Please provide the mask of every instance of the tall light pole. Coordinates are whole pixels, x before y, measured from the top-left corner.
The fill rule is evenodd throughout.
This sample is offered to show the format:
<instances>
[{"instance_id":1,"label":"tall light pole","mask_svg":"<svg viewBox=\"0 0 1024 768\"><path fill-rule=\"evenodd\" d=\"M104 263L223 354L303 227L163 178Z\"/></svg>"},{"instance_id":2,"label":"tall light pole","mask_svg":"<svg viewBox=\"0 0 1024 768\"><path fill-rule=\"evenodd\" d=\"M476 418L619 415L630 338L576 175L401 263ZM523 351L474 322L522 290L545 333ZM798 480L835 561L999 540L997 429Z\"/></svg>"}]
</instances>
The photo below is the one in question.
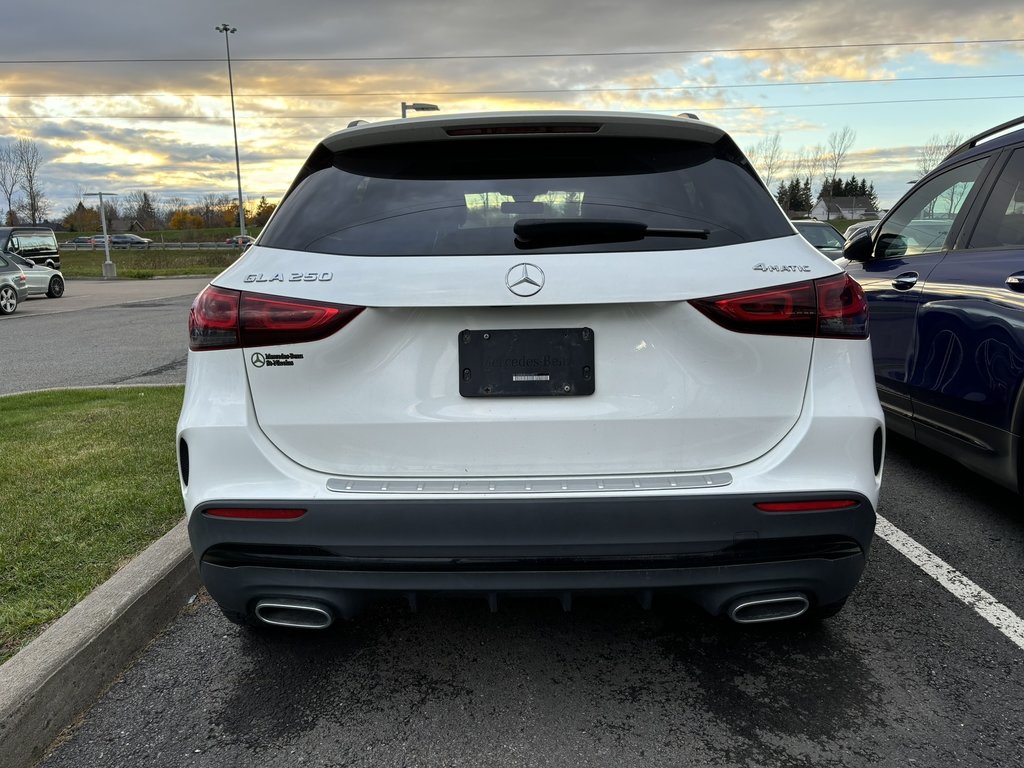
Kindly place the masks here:
<instances>
[{"instance_id":1,"label":"tall light pole","mask_svg":"<svg viewBox=\"0 0 1024 768\"><path fill-rule=\"evenodd\" d=\"M230 55L229 34L236 33L236 28L232 27L228 23L224 23L214 29L224 34L226 49L231 106L237 181L238 187L238 197L240 232L242 236L246 235L240 168L239 150L237 132L237 126L233 87L233 80Z\"/></svg>"},{"instance_id":2,"label":"tall light pole","mask_svg":"<svg viewBox=\"0 0 1024 768\"><path fill-rule=\"evenodd\" d=\"M103 196L116 196L116 193L103 192L85 193L83 196L97 196L99 200L99 209L104 242L105 258L102 268L103 279L111 279L116 278L116 266L111 260L109 239L107 234L106 217L105 210L103 206Z\"/></svg>"},{"instance_id":3,"label":"tall light pole","mask_svg":"<svg viewBox=\"0 0 1024 768\"><path fill-rule=\"evenodd\" d=\"M415 102L417 103L408 103L402 100L401 105L401 116L403 119L407 117L407 111L439 111L439 107L434 104Z\"/></svg>"}]
</instances>

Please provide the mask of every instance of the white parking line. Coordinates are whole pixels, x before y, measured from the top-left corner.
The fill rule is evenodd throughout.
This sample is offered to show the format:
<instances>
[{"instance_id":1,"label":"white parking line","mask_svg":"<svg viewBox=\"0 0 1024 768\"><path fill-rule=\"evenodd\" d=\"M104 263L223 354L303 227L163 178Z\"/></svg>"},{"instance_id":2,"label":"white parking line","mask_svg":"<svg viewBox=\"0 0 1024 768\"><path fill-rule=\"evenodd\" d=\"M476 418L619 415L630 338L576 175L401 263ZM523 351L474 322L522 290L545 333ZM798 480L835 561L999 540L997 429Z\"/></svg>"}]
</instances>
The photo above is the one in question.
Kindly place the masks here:
<instances>
[{"instance_id":1,"label":"white parking line","mask_svg":"<svg viewBox=\"0 0 1024 768\"><path fill-rule=\"evenodd\" d=\"M990 594L882 517L877 515L875 533L914 563L960 600L972 608L1019 647L1024 650L1024 621Z\"/></svg>"}]
</instances>

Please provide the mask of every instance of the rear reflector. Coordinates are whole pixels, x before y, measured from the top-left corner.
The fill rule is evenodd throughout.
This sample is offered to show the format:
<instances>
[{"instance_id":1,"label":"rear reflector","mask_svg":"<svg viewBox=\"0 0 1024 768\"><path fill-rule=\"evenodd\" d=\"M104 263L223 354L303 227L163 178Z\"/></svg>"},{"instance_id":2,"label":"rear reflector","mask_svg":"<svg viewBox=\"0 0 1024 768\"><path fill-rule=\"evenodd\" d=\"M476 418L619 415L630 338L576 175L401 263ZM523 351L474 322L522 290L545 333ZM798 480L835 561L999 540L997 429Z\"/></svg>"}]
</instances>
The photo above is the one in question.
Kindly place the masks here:
<instances>
[{"instance_id":1,"label":"rear reflector","mask_svg":"<svg viewBox=\"0 0 1024 768\"><path fill-rule=\"evenodd\" d=\"M264 295L219 288L210 285L193 302L189 319L190 349L194 351L301 343L325 338L345 326L365 309L361 307Z\"/></svg>"},{"instance_id":2,"label":"rear reflector","mask_svg":"<svg viewBox=\"0 0 1024 768\"><path fill-rule=\"evenodd\" d=\"M261 520L293 520L301 517L306 513L306 509L268 508L213 508L204 510L203 514L213 517L236 519Z\"/></svg>"},{"instance_id":3,"label":"rear reflector","mask_svg":"<svg viewBox=\"0 0 1024 768\"><path fill-rule=\"evenodd\" d=\"M843 273L831 277L783 286L703 299L691 300L691 304L716 323L730 330L745 333L810 337L863 339L868 337L868 305L862 289L848 274Z\"/></svg>"},{"instance_id":4,"label":"rear reflector","mask_svg":"<svg viewBox=\"0 0 1024 768\"><path fill-rule=\"evenodd\" d=\"M757 509L767 512L799 512L822 511L851 508L859 505L857 501L848 499L836 500L807 500L780 502L761 502L754 504Z\"/></svg>"}]
</instances>

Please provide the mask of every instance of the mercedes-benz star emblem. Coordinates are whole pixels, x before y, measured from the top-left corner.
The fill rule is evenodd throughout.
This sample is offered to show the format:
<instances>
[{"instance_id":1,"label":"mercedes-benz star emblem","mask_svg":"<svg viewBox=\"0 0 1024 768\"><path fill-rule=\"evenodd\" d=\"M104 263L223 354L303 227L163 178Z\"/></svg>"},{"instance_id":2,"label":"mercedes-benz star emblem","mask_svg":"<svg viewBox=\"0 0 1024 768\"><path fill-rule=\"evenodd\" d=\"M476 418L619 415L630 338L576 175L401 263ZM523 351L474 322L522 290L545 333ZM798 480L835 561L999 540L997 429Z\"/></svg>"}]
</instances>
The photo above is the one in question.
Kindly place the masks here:
<instances>
[{"instance_id":1,"label":"mercedes-benz star emblem","mask_svg":"<svg viewBox=\"0 0 1024 768\"><path fill-rule=\"evenodd\" d=\"M541 268L531 263L520 263L509 269L506 275L506 285L512 293L522 297L528 297L536 294L543 288L545 281L545 276Z\"/></svg>"},{"instance_id":2,"label":"mercedes-benz star emblem","mask_svg":"<svg viewBox=\"0 0 1024 768\"><path fill-rule=\"evenodd\" d=\"M258 352L252 354L251 359L253 366L259 368L264 367L266 361L264 355Z\"/></svg>"}]
</instances>

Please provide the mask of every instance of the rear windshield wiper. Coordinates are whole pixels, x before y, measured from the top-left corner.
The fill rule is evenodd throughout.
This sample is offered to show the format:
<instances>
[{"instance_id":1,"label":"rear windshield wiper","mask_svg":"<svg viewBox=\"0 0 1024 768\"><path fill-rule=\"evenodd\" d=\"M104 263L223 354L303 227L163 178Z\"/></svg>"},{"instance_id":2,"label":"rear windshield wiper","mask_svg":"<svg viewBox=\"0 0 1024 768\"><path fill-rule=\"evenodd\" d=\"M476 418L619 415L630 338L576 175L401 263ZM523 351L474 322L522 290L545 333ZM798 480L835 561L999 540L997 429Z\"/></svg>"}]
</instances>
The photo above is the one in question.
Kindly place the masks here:
<instances>
[{"instance_id":1,"label":"rear windshield wiper","mask_svg":"<svg viewBox=\"0 0 1024 768\"><path fill-rule=\"evenodd\" d=\"M522 219L515 223L513 229L516 235L515 246L520 249L525 249L605 243L640 241L648 237L669 237L707 239L711 232L707 229L663 228L651 227L640 221L591 219Z\"/></svg>"}]
</instances>

